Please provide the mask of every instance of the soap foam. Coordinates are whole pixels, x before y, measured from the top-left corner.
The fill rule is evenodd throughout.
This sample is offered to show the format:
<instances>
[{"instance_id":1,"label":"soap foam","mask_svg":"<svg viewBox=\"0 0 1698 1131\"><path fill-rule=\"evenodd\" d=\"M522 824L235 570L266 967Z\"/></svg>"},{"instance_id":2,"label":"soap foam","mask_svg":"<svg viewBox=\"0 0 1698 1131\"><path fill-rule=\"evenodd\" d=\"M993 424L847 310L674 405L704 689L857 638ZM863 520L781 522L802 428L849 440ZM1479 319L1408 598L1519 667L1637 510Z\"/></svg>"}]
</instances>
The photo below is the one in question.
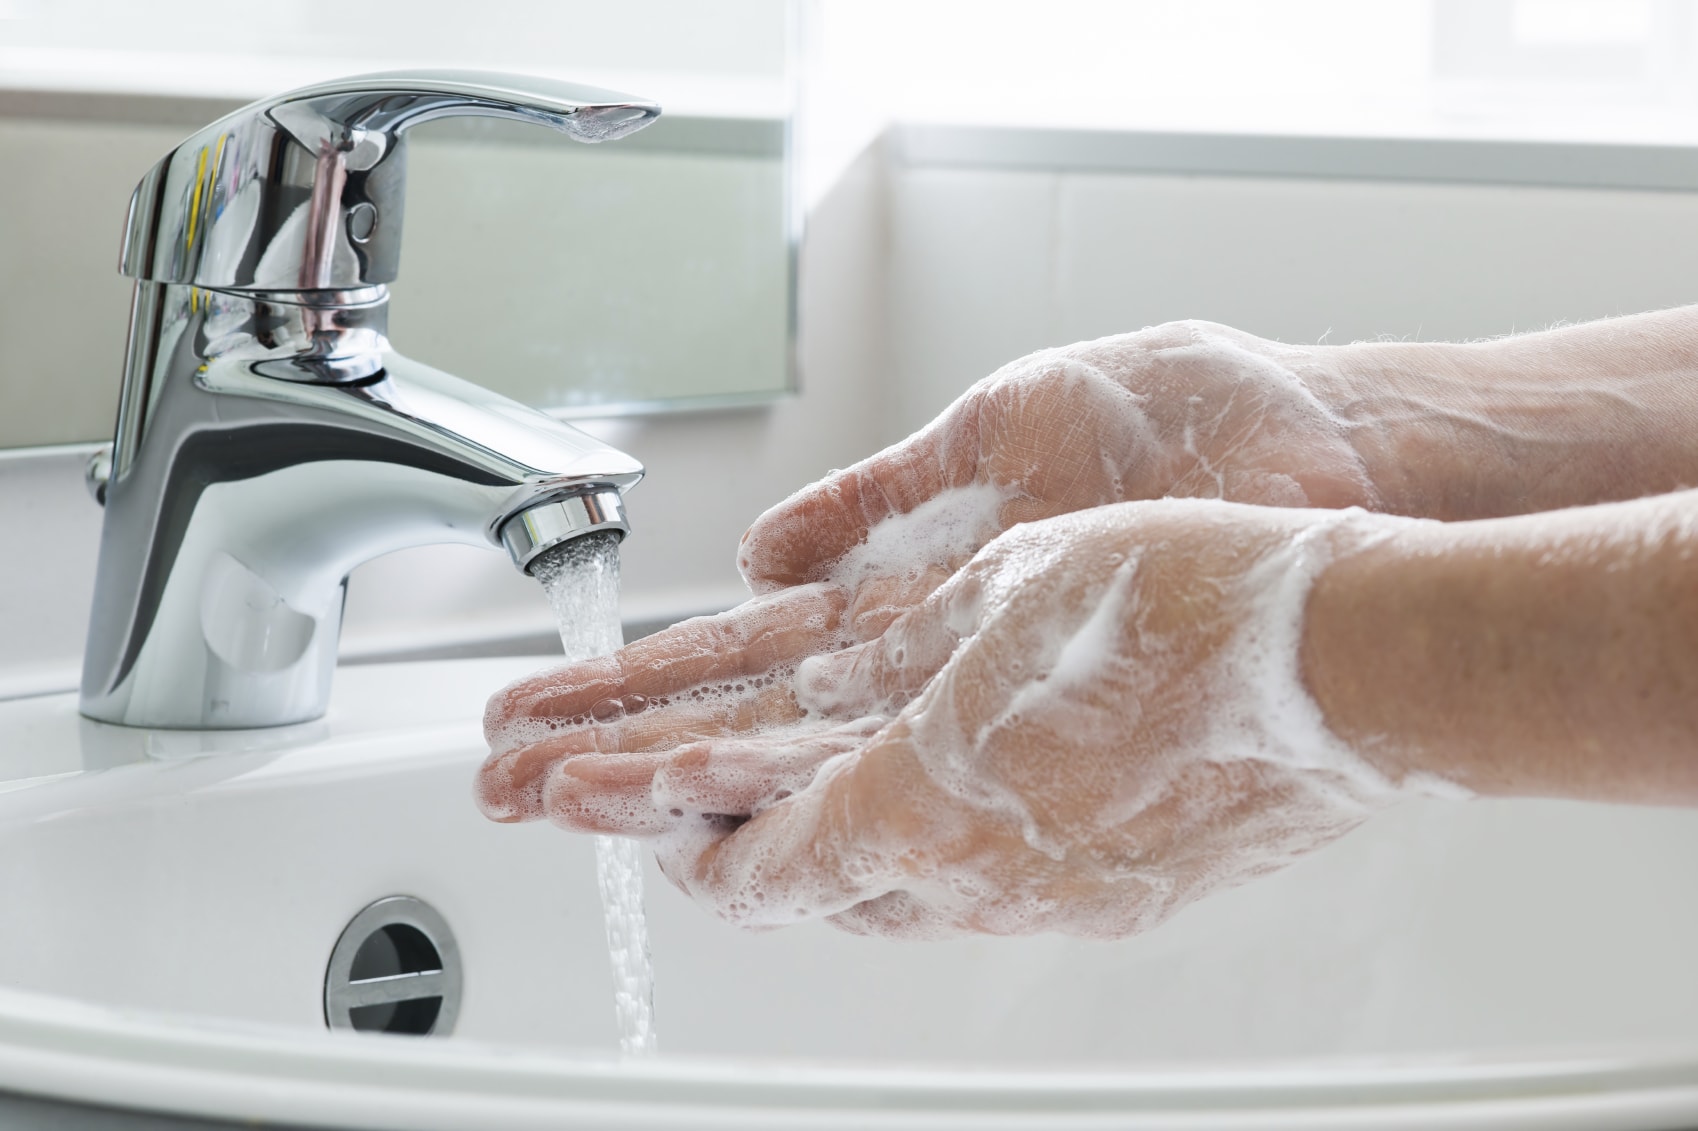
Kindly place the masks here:
<instances>
[{"instance_id":1,"label":"soap foam","mask_svg":"<svg viewBox=\"0 0 1698 1131\"><path fill-rule=\"evenodd\" d=\"M704 683L652 703L615 701L597 715L602 749L622 749L616 728L658 705L689 706L719 721L711 737L662 752L648 792L591 791L592 818L648 834L668 875L733 923L766 926L837 914L847 929L929 936L969 928L1003 934L1053 929L1106 938L1149 928L1202 894L1273 870L1340 835L1405 792L1438 790L1445 783L1391 782L1331 733L1301 679L1297 661L1304 607L1315 579L1333 559L1374 545L1410 522L1356 511L1281 511L1284 528L1250 547L1244 507L1207 500L1172 500L1096 509L1007 532L916 611L876 641L858 645L820 620L826 654L750 677ZM911 843L843 840L824 799L827 787L879 742L898 742L911 752L932 789L903 799L922 836ZM848 586L891 569L920 568L965 531L973 538L994 518L1001 494L975 487L941 498L934 513L947 535L918 513L881 523L822 586ZM1161 683L1164 659L1192 647L1160 586L1174 554L1196 553L1170 534L1173 519L1214 526L1226 563L1203 557L1184 567L1192 585L1218 594L1233 630L1185 686ZM1176 732L1129 776L1125 737L1146 712L1160 726L1174 704L1194 706L1198 724ZM950 849L1001 827L1036 854L1017 883L996 878L1006 862ZM880 648L887 670L919 666L912 703L905 688L854 686L856 653ZM696 862L741 821L771 816L747 853L720 853L708 875L695 875ZM1007 759L1036 733L1050 733L1059 744L1037 781L1030 765ZM998 710L977 722L969 710L990 679ZM986 634L1003 642L992 666L966 644ZM843 854L826 869L797 869L819 851ZM557 720L511 723L553 734ZM1150 841L1148 814L1172 835ZM1093 877L1082 895L1062 875Z\"/></svg>"},{"instance_id":2,"label":"soap foam","mask_svg":"<svg viewBox=\"0 0 1698 1131\"><path fill-rule=\"evenodd\" d=\"M1079 545L1135 513L1210 521L1230 544L1247 513L1210 497L1290 507L1374 500L1373 487L1345 435L1349 425L1308 390L1298 372L1306 353L1198 322L1032 354L978 384L918 436L869 460L900 466L920 448L941 467L971 466L978 479L883 520L824 572L823 589L853 595L836 629L815 617L819 655L749 680L707 682L648 703L606 700L571 720L538 719L516 709L491 744L510 751L574 728L603 731L602 749L621 749L618 727L648 708L687 706L723 720L697 740L686 728L672 763L662 758L646 803L659 813L654 843L668 875L732 921L758 926L835 912L850 929L902 931L1060 929L1109 936L1152 925L1202 892L1270 870L1346 830L1399 793L1443 783L1390 783L1328 731L1296 668L1303 608L1314 579L1332 558L1384 538L1398 521L1355 512L1287 512L1291 537L1272 539L1246 572L1202 577L1239 606L1238 628L1188 684L1163 683L1166 658L1192 647L1154 583L1170 550L1161 537L1092 559ZM923 844L832 843L834 875L796 886L793 855L821 849L824 791L879 742L906 744L932 793L910 799ZM798 501L868 470L864 463L781 504L751 528L740 564L759 590L797 544ZM1007 830L1036 855L1023 882L1003 885L978 871L986 861L939 848L976 837L983 828ZM766 814L766 830L746 857L719 855L711 883L688 869L737 822ZM812 587L785 587L716 619L700 646L731 652L765 605ZM1036 732L1055 735L1058 752L1037 777L1007 753ZM1145 725L1169 727L1132 776L1123 772L1126 734ZM1172 843L1120 831L1151 811L1164 815ZM861 644L858 614L888 588L877 639ZM1068 892L1062 866L1096 872L1098 896ZM642 798L608 796L607 815L637 822ZM999 569L970 568L943 580L988 543ZM938 581L934 614L904 613ZM982 636L999 640L995 664L968 645ZM1178 501L1120 504L1153 491ZM535 785L511 809L542 804ZM1176 730L1171 715L1183 706L1196 717ZM1001 705L987 718L974 701L988 698ZM711 753L713 773L692 765Z\"/></svg>"},{"instance_id":3,"label":"soap foam","mask_svg":"<svg viewBox=\"0 0 1698 1131\"><path fill-rule=\"evenodd\" d=\"M1299 653L1307 598L1319 573L1343 547L1356 552L1383 540L1411 521L1373 515L1356 508L1335 512L1315 512L1319 519L1261 558L1244 576L1244 585L1253 596L1229 652L1222 660L1219 680L1238 689L1236 696L1223 696L1213 715L1215 724L1205 742L1215 760L1258 757L1299 769L1319 770L1335 777L1348 793L1365 798L1379 798L1394 792L1393 784L1337 738L1326 725L1319 708L1305 688L1299 671Z\"/></svg>"},{"instance_id":4,"label":"soap foam","mask_svg":"<svg viewBox=\"0 0 1698 1131\"><path fill-rule=\"evenodd\" d=\"M864 541L846 553L829 571L830 582L853 592L875 578L919 575L937 564L955 569L1000 531L998 513L1008 494L990 483L975 483L942 491L908 513L895 514L872 527Z\"/></svg>"},{"instance_id":5,"label":"soap foam","mask_svg":"<svg viewBox=\"0 0 1698 1131\"><path fill-rule=\"evenodd\" d=\"M935 932L941 920L1005 934L1052 927L1105 938L1147 928L1206 892L1264 874L1341 835L1403 794L1455 790L1416 777L1394 784L1333 734L1303 684L1298 662L1304 608L1316 577L1335 557L1367 548L1412 522L1351 510L1283 512L1284 531L1231 555L1226 572L1199 581L1217 590L1235 629L1192 678L1203 684L1179 689L1154 681L1163 659L1196 646L1171 626L1171 611L1152 574L1174 550L1161 541L1101 559L1109 568L1093 583L1047 588L1086 558L1093 528L1176 516L1214 525L1224 544L1242 541L1243 508L1206 500L1178 500L1088 512L1006 534L987 552L997 568L968 570L937 593L933 615L911 617L891 639L861 646L884 649L887 666L935 649L914 639L921 632L944 633L949 657L912 704L880 697L880 690L831 684L832 677L862 670L847 657L822 657L803 664L797 683L798 700L817 715L873 705L894 724L882 733L903 738L942 797L930 802L904 798L929 834L904 857L868 855L868 891L896 885L910 895L850 917L865 929L896 929L896 911L918 899L936 912L905 933ZM1167 845L1127 844L1101 852L1096 876L1117 899L1059 901L1043 884L992 884L975 874L976 860L945 860L961 811L943 798L964 803L985 822L1016 827L1027 846L1050 860L1077 870L1081 845L1109 842L1153 811L1182 833ZM1144 708L1160 715L1177 698L1191 698L1199 721L1128 776L1124 738ZM1062 743L1041 773L1052 782L1010 776L1001 749L1047 727ZM986 632L1003 634L998 666L988 671L963 644ZM765 923L754 877L745 877L732 918ZM974 724L962 710L987 694L1005 705L986 721ZM1104 681L1121 690L1104 700Z\"/></svg>"},{"instance_id":6,"label":"soap foam","mask_svg":"<svg viewBox=\"0 0 1698 1131\"><path fill-rule=\"evenodd\" d=\"M751 738L780 733L799 741L814 731L841 731L842 719L782 707L795 702L789 691L797 665L779 664L764 672L735 679L706 681L651 700L633 696L598 701L587 713L560 717L537 708L574 685L530 677L492 699L487 734L494 755L480 780L480 803L486 813L501 820L546 812L545 779L514 780L507 757L564 734L601 730L596 746L603 750L621 750L617 726L627 718L655 708L688 708L702 720L726 720L710 729ZM834 607L822 597L830 590L852 592L872 579L918 575L940 560L956 564L997 533L997 514L1005 494L992 486L975 484L942 492L912 512L891 517L873 527L865 541L845 554L831 571L829 580L751 599L731 612L694 622L714 629L700 634L702 655L748 638L745 626L762 623L775 603L797 604L807 593L822 594L821 609ZM833 627L822 610L799 617L798 626L813 635L827 654L855 643L846 624ZM603 807L585 816L612 821L629 815L629 799L611 794ZM747 708L765 697L770 709L750 716ZM562 671L583 683L582 668L575 665ZM673 661L686 663L693 656L681 651ZM674 629L673 640L690 639ZM691 741L688 731L678 741Z\"/></svg>"}]
</instances>

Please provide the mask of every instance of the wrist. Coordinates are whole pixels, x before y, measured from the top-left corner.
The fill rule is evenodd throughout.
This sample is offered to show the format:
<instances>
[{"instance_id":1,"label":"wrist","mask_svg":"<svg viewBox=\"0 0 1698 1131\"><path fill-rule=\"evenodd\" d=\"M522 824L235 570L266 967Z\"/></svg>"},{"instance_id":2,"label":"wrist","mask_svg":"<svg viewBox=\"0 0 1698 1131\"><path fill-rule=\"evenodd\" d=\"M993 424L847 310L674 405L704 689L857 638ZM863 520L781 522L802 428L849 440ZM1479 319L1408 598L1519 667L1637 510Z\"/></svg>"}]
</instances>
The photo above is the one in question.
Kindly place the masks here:
<instances>
[{"instance_id":1,"label":"wrist","mask_svg":"<svg viewBox=\"0 0 1698 1131\"><path fill-rule=\"evenodd\" d=\"M1515 512L1514 501L1525 494L1513 453L1503 451L1504 430L1497 417L1506 407L1507 392L1481 395L1502 383L1501 367L1489 348L1443 343L1365 343L1321 348L1304 380L1341 423L1377 495L1377 509L1393 515L1451 520Z\"/></svg>"},{"instance_id":2,"label":"wrist","mask_svg":"<svg viewBox=\"0 0 1698 1131\"><path fill-rule=\"evenodd\" d=\"M1450 521L1502 517L1677 491L1698 481L1698 354L1686 343L1698 338L1698 307L1474 343L1367 343L1318 349L1305 379L1342 422L1385 512Z\"/></svg>"},{"instance_id":3,"label":"wrist","mask_svg":"<svg viewBox=\"0 0 1698 1131\"><path fill-rule=\"evenodd\" d=\"M1668 804L1698 802L1698 595L1688 581L1696 538L1690 532L1698 491L1596 507L1468 523L1412 523L1389 539L1333 561L1316 579L1307 604L1299 657L1305 685L1330 730L1397 783L1444 781L1484 796L1558 797Z\"/></svg>"},{"instance_id":4,"label":"wrist","mask_svg":"<svg viewBox=\"0 0 1698 1131\"><path fill-rule=\"evenodd\" d=\"M1298 645L1298 665L1302 681L1329 732L1393 784L1433 773L1419 739L1399 730L1386 708L1394 701L1419 693L1417 688L1393 685L1399 660L1410 660L1411 642L1397 636L1394 629L1405 622L1395 611L1401 597L1387 579L1395 579L1408 557L1408 541L1388 538L1350 553L1336 553L1316 577L1305 602L1303 625Z\"/></svg>"},{"instance_id":5,"label":"wrist","mask_svg":"<svg viewBox=\"0 0 1698 1131\"><path fill-rule=\"evenodd\" d=\"M1256 723L1241 730L1265 732L1267 758L1330 773L1338 787L1374 808L1406 793L1465 795L1468 791L1438 779L1415 748L1386 741L1386 734L1360 724L1364 708L1372 708L1386 689L1380 683L1358 680L1359 671L1350 664L1351 639L1338 649L1325 629L1339 623L1351 627L1361 586L1347 587L1343 604L1320 590L1324 580L1344 567L1372 561L1411 530L1440 525L1351 509L1301 512L1305 517L1244 576L1253 594L1240 633L1244 653L1233 662L1235 680L1249 688ZM1319 664L1314 652L1317 641L1329 648ZM1316 604L1326 607L1317 617Z\"/></svg>"}]
</instances>

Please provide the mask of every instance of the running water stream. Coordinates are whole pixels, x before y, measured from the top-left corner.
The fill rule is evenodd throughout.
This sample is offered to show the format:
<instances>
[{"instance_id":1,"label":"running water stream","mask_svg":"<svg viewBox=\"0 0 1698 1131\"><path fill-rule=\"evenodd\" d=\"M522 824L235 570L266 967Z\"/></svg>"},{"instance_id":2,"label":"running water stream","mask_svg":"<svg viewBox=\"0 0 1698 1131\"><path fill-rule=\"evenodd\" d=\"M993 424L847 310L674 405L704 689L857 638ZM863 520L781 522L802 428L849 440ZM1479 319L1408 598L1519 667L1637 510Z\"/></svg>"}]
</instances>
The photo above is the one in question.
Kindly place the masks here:
<instances>
[{"instance_id":1,"label":"running water stream","mask_svg":"<svg viewBox=\"0 0 1698 1131\"><path fill-rule=\"evenodd\" d=\"M657 1050L653 1016L653 977L645 914L641 847L635 839L598 835L593 840L615 991L615 1006L621 1049L625 1054L648 1054ZM583 660L613 652L623 644L618 607L619 583L619 537L611 533L596 533L577 537L542 554L532 566L531 573L542 585L555 614L567 660Z\"/></svg>"}]
</instances>

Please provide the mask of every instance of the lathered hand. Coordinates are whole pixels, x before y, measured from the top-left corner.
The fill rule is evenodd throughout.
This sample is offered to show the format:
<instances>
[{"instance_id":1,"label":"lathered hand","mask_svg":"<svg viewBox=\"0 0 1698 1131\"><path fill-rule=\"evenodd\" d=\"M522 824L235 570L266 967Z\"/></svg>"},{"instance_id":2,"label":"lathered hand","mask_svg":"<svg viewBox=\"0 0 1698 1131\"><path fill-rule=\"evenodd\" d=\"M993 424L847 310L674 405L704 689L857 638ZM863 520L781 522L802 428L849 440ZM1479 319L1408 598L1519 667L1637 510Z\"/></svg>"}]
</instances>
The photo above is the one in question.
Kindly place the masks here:
<instances>
[{"instance_id":1,"label":"lathered hand","mask_svg":"<svg viewBox=\"0 0 1698 1131\"><path fill-rule=\"evenodd\" d=\"M1286 346L1212 323L1184 322L1039 352L1011 363L971 388L932 423L909 439L804 489L763 515L745 535L738 564L756 594L829 578L849 586L848 632L859 640L871 639L896 615L919 601L997 534L1020 523L1122 501L1193 496L1281 506L1377 506L1379 496L1334 404L1339 388L1327 348ZM844 564L875 528L892 517L920 511L913 550Z\"/></svg>"},{"instance_id":2,"label":"lathered hand","mask_svg":"<svg viewBox=\"0 0 1698 1131\"><path fill-rule=\"evenodd\" d=\"M1193 500L1115 505L1027 524L1000 537L875 641L805 661L795 679L797 701L780 684L728 697L679 689L632 718L573 726L547 741L494 757L485 772L486 804L499 811L522 765L536 814L572 829L652 836L667 875L698 900L734 923L766 927L824 915L849 930L886 934L1023 933L1050 930L1110 938L1148 928L1199 895L1273 869L1343 833L1395 797L1398 786L1331 736L1297 676L1302 604L1315 571L1405 522L1348 511L1278 510ZM630 648L560 706L589 714L592 696L657 687ZM715 687L743 677L723 668L704 672ZM808 587L822 614L841 610L817 587ZM493 737L516 724L497 711Z\"/></svg>"},{"instance_id":3,"label":"lathered hand","mask_svg":"<svg viewBox=\"0 0 1698 1131\"><path fill-rule=\"evenodd\" d=\"M998 534L1018 524L1122 501L1170 496L1220 496L1239 502L1371 509L1445 519L1497 516L1665 491L1685 482L1697 453L1698 389L1687 344L1698 332L1698 306L1476 344L1368 343L1345 346L1288 347L1210 323L1178 323L1031 355L979 383L918 435L794 495L759 519L744 538L740 564L758 599L724 615L677 625L621 655L529 679L495 696L489 715L497 756L482 779L485 805L502 820L540 816L542 774L564 759L584 752L635 753L744 729L752 718L774 723L797 713L782 684L802 659L875 639ZM730 696L693 700L688 711L576 732L570 720L615 714L704 685L731 688Z\"/></svg>"},{"instance_id":4,"label":"lathered hand","mask_svg":"<svg viewBox=\"0 0 1698 1131\"><path fill-rule=\"evenodd\" d=\"M480 781L486 812L508 821L541 815L541 777L562 760L582 753L631 754L796 718L796 708L785 686L795 666L808 657L875 639L1005 529L1027 522L1128 500L1178 496L1222 496L1247 502L1326 506L1371 505L1377 498L1336 414L1308 387L1305 375L1324 377L1318 349L1287 347L1206 322L1177 324L1034 354L981 381L928 427L907 441L808 488L762 516L745 536L739 562L757 599L720 616L679 624L610 658L532 677L498 694L489 705L490 737L496 755ZM668 712L580 731L572 720L624 718L636 708L693 691L697 697Z\"/></svg>"},{"instance_id":5,"label":"lathered hand","mask_svg":"<svg viewBox=\"0 0 1698 1131\"><path fill-rule=\"evenodd\" d=\"M521 681L491 699L480 803L495 820L551 818L566 828L650 835L675 881L732 920L758 926L822 914L851 929L908 932L1064 930L1113 935L1146 927L1196 895L1265 870L1344 831L1402 787L1448 781L1480 793L1694 803L1695 775L1691 493L1540 515L1526 512L1653 494L1688 482L1695 450L1694 307L1478 344L1287 348L1207 324L1180 324L1032 356L987 379L913 439L799 494L758 520L743 543L742 568L760 596L726 615L683 623L610 657ZM1193 494L1486 522L1414 523L1358 513L1123 499ZM1320 710L1296 677L1296 610L1312 572L1334 557L1311 597L1301 667Z\"/></svg>"},{"instance_id":6,"label":"lathered hand","mask_svg":"<svg viewBox=\"0 0 1698 1131\"><path fill-rule=\"evenodd\" d=\"M1698 305L1474 343L1368 342L1334 346L1288 346L1208 322L1181 322L1033 354L982 380L916 436L802 491L761 517L745 536L739 564L755 593L827 578L852 582L847 627L863 641L937 585L992 536L1018 523L1114 502L1167 497L1209 497L1264 505L1367 508L1393 514L1449 520L1503 517L1663 493L1687 487L1698 452ZM887 517L925 510L954 519L933 531L923 554L844 568L845 560Z\"/></svg>"}]
</instances>

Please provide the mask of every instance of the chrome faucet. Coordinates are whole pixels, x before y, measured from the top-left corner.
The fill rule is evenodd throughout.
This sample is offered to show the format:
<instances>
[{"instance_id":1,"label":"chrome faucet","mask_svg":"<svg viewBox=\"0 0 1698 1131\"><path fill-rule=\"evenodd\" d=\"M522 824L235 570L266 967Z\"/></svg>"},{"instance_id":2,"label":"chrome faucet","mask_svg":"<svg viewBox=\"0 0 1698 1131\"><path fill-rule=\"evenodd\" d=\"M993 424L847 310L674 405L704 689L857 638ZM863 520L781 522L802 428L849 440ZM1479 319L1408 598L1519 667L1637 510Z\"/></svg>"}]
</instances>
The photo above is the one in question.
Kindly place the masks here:
<instances>
[{"instance_id":1,"label":"chrome faucet","mask_svg":"<svg viewBox=\"0 0 1698 1131\"><path fill-rule=\"evenodd\" d=\"M396 354L386 338L387 284L397 277L408 128L447 115L483 115L544 124L585 142L616 139L653 121L659 106L626 95L531 77L448 71L378 73L311 86L246 106L191 136L146 173L132 198L119 269L135 283L115 441L90 467L90 485L106 508L81 696L83 714L111 723L168 728L249 728L308 721L324 714L335 664L347 575L358 564L392 550L439 541L501 546L523 570L546 548L595 530L627 531L621 495L644 473L638 461L549 416Z\"/></svg>"}]
</instances>

